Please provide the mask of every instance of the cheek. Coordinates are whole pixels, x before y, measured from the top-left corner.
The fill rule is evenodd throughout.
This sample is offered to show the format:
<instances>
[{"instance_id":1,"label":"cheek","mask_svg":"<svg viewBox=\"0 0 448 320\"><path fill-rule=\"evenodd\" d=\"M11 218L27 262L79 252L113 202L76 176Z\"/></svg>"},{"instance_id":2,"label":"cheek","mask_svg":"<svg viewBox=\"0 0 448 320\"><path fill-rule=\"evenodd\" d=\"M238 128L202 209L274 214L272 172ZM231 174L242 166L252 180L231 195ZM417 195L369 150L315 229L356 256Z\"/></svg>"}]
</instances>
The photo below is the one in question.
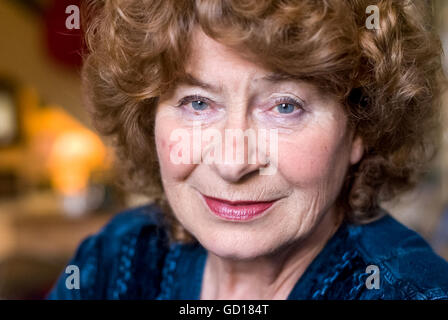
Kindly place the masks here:
<instances>
[{"instance_id":1,"label":"cheek","mask_svg":"<svg viewBox=\"0 0 448 320\"><path fill-rule=\"evenodd\" d=\"M335 176L341 176L345 175L345 168L348 162L348 149L344 137L338 135L336 130L333 135L328 131L324 132L320 129L312 130L300 133L295 136L291 136L283 139L279 139L279 170L284 177L293 185L299 187L312 187L312 186L330 183L335 180Z\"/></svg>"},{"instance_id":2,"label":"cheek","mask_svg":"<svg viewBox=\"0 0 448 320\"><path fill-rule=\"evenodd\" d=\"M161 117L156 117L155 134L155 140L162 179L165 181L180 181L186 179L194 168L195 164L189 164L181 163L177 164L172 161L170 155L175 153L174 151L178 142L170 139L172 132L180 127L176 121ZM181 158L182 154L182 150L178 154Z\"/></svg>"}]
</instances>

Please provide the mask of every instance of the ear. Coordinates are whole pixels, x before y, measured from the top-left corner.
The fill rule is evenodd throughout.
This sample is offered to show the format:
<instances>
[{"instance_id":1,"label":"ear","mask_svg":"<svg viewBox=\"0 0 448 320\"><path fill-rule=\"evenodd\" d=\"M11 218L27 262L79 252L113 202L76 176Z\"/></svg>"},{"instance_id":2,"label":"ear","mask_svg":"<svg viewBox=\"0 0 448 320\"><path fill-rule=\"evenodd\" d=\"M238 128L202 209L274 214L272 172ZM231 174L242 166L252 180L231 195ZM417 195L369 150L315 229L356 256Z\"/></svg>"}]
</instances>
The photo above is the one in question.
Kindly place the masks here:
<instances>
[{"instance_id":1,"label":"ear","mask_svg":"<svg viewBox=\"0 0 448 320\"><path fill-rule=\"evenodd\" d=\"M352 142L350 160L350 164L353 165L360 161L364 153L364 144L361 137L357 136L354 136Z\"/></svg>"}]
</instances>

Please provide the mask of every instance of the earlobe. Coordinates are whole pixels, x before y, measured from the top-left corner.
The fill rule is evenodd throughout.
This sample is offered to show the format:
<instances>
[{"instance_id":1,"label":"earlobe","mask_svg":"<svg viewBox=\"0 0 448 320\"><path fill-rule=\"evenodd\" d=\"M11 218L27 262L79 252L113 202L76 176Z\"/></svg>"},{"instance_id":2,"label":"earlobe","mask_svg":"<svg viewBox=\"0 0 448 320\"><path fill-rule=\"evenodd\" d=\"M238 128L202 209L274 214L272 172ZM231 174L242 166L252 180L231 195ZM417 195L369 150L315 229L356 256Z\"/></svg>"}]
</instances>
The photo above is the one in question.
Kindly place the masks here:
<instances>
[{"instance_id":1,"label":"earlobe","mask_svg":"<svg viewBox=\"0 0 448 320\"><path fill-rule=\"evenodd\" d=\"M364 153L364 145L361 137L357 136L355 136L352 142L352 144L350 160L351 165L353 165L359 162L361 159Z\"/></svg>"}]
</instances>

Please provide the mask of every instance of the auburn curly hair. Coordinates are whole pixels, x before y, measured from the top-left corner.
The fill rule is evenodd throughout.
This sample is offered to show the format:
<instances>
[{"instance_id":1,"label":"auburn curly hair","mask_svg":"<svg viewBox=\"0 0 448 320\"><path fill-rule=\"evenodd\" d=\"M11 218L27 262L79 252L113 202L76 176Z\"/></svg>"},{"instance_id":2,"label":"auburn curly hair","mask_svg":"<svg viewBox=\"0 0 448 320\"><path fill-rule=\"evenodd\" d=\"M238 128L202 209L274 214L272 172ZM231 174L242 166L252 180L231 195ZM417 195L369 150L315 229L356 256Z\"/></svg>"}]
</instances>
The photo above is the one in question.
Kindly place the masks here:
<instances>
[{"instance_id":1,"label":"auburn curly hair","mask_svg":"<svg viewBox=\"0 0 448 320\"><path fill-rule=\"evenodd\" d=\"M322 0L188 0L86 0L83 9L83 20L88 50L82 72L87 104L99 133L112 138L123 173L123 183L132 190L149 195L166 210L172 238L185 242L191 238L175 219L164 196L154 138L154 118L158 97L174 86L184 71L184 66L190 52L193 28L199 27L210 37L223 44L240 49L241 54L276 72L281 72L312 83L334 94L344 107L350 123L363 140L365 147L364 155L360 162L350 168L337 202L345 209L347 219L354 223L364 223L378 217L379 203L413 187L436 151L440 138L440 97L445 84L441 63L441 44L432 24L432 8L425 0ZM379 7L379 29L366 29L366 9L370 4Z\"/></svg>"}]
</instances>

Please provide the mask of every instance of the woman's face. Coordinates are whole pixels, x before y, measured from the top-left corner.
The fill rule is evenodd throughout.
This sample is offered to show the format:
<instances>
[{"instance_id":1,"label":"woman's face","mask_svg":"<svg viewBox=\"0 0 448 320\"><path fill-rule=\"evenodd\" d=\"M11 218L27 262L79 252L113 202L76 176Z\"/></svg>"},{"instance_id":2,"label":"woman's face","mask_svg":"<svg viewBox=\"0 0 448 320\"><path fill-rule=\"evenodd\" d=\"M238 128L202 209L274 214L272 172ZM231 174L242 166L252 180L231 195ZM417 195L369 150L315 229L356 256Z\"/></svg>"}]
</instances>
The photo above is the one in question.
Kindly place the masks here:
<instances>
[{"instance_id":1,"label":"woman's face","mask_svg":"<svg viewBox=\"0 0 448 320\"><path fill-rule=\"evenodd\" d=\"M341 106L335 99L308 83L279 78L260 66L242 58L234 51L220 44L198 31L193 37L193 51L186 67L189 76L168 95L161 97L156 114L155 133L157 150L165 192L174 213L183 226L208 250L221 257L247 259L258 257L269 253L283 246L306 238L318 227L324 216L334 214L334 205L349 166L359 161L362 155L362 141L353 138L352 132L348 130L346 117ZM238 130L255 135L256 143L249 143L250 138L240 141L226 139L226 134L238 134ZM238 149L244 156L244 161L237 157Z\"/></svg>"}]
</instances>

